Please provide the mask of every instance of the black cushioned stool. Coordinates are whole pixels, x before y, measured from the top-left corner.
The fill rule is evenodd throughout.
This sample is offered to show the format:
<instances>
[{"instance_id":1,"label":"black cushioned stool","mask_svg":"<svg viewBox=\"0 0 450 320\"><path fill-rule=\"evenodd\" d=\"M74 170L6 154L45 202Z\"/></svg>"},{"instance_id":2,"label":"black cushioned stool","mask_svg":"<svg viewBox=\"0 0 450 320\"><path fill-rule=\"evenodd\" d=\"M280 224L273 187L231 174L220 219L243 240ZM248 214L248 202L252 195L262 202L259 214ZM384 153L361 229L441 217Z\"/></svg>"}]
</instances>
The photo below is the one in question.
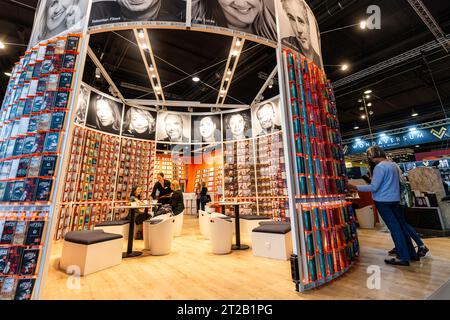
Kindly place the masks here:
<instances>
[{"instance_id":1,"label":"black cushioned stool","mask_svg":"<svg viewBox=\"0 0 450 320\"><path fill-rule=\"evenodd\" d=\"M103 230L92 230L88 231L79 231L67 233L64 238L63 249L59 267L68 273L80 275L86 275L117 265L121 263L122 257L122 251L123 239L122 235L104 232Z\"/></svg>"},{"instance_id":2,"label":"black cushioned stool","mask_svg":"<svg viewBox=\"0 0 450 320\"><path fill-rule=\"evenodd\" d=\"M129 227L129 223L131 223L127 220L118 220L114 221L105 221L96 225L95 224L94 230L103 230L108 233L111 233L118 234L122 235L124 239L128 239Z\"/></svg>"}]
</instances>

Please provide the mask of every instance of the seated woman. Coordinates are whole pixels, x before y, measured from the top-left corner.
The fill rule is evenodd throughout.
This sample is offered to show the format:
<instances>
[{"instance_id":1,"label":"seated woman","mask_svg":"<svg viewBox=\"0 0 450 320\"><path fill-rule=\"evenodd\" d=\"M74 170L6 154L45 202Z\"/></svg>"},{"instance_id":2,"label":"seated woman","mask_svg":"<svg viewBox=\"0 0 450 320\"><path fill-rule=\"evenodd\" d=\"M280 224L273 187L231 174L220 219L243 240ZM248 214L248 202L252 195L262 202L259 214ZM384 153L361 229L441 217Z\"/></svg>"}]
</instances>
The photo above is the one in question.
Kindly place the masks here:
<instances>
[{"instance_id":1,"label":"seated woman","mask_svg":"<svg viewBox=\"0 0 450 320\"><path fill-rule=\"evenodd\" d=\"M173 192L171 198L171 203L173 214L176 215L180 214L184 209L184 201L182 192L180 186L179 182L177 180L173 180L171 183L171 188Z\"/></svg>"},{"instance_id":2,"label":"seated woman","mask_svg":"<svg viewBox=\"0 0 450 320\"><path fill-rule=\"evenodd\" d=\"M143 209L141 208L142 209L137 209L135 215L135 222L137 229L136 235L136 239L143 239L143 234L142 227L143 221L147 220L150 216L148 213L148 208ZM134 186L132 189L130 196L130 204L131 206L135 205L139 206L141 205L145 205L146 203L143 199L144 194L142 188L138 186ZM129 213L126 219L126 220L130 220L130 213Z\"/></svg>"}]
</instances>

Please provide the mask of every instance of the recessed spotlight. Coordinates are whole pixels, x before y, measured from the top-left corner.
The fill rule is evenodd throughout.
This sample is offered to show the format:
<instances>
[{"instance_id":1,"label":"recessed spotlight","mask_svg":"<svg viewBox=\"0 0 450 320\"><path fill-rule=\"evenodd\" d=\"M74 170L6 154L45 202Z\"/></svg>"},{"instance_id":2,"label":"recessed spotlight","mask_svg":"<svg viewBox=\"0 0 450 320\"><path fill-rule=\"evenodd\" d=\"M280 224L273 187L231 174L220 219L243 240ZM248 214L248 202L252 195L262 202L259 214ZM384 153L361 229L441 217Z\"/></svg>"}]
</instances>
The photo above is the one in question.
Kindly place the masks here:
<instances>
[{"instance_id":1,"label":"recessed spotlight","mask_svg":"<svg viewBox=\"0 0 450 320\"><path fill-rule=\"evenodd\" d=\"M200 78L196 76L191 79L195 82L199 82L200 80Z\"/></svg>"},{"instance_id":2,"label":"recessed spotlight","mask_svg":"<svg viewBox=\"0 0 450 320\"><path fill-rule=\"evenodd\" d=\"M359 99L358 102L361 103L364 101L361 99Z\"/></svg>"},{"instance_id":3,"label":"recessed spotlight","mask_svg":"<svg viewBox=\"0 0 450 320\"><path fill-rule=\"evenodd\" d=\"M417 130L417 128L415 127L413 127L408 130L411 132L416 132Z\"/></svg>"},{"instance_id":4,"label":"recessed spotlight","mask_svg":"<svg viewBox=\"0 0 450 320\"><path fill-rule=\"evenodd\" d=\"M361 106L359 109L361 111L365 110L363 109L365 108Z\"/></svg>"},{"instance_id":5,"label":"recessed spotlight","mask_svg":"<svg viewBox=\"0 0 450 320\"><path fill-rule=\"evenodd\" d=\"M154 71L154 69L153 65L150 65L149 69L150 71Z\"/></svg>"},{"instance_id":6,"label":"recessed spotlight","mask_svg":"<svg viewBox=\"0 0 450 320\"><path fill-rule=\"evenodd\" d=\"M1 41L0 42L0 49L4 49L5 48L5 44Z\"/></svg>"},{"instance_id":7,"label":"recessed spotlight","mask_svg":"<svg viewBox=\"0 0 450 320\"><path fill-rule=\"evenodd\" d=\"M4 76L5 75L9 77L10 77L13 75L9 72L4 72Z\"/></svg>"},{"instance_id":8,"label":"recessed spotlight","mask_svg":"<svg viewBox=\"0 0 450 320\"><path fill-rule=\"evenodd\" d=\"M227 70L227 75L231 75L231 70Z\"/></svg>"},{"instance_id":9,"label":"recessed spotlight","mask_svg":"<svg viewBox=\"0 0 450 320\"><path fill-rule=\"evenodd\" d=\"M100 69L98 68L96 68L95 71L95 77L98 79L100 79L101 75Z\"/></svg>"},{"instance_id":10,"label":"recessed spotlight","mask_svg":"<svg viewBox=\"0 0 450 320\"><path fill-rule=\"evenodd\" d=\"M156 78L156 74L152 74L152 76L151 74L152 78Z\"/></svg>"},{"instance_id":11,"label":"recessed spotlight","mask_svg":"<svg viewBox=\"0 0 450 320\"><path fill-rule=\"evenodd\" d=\"M373 91L369 89L369 90L364 91L364 95L365 93L367 95L372 93Z\"/></svg>"},{"instance_id":12,"label":"recessed spotlight","mask_svg":"<svg viewBox=\"0 0 450 320\"><path fill-rule=\"evenodd\" d=\"M419 115L413 108L411 115L413 117L417 117Z\"/></svg>"},{"instance_id":13,"label":"recessed spotlight","mask_svg":"<svg viewBox=\"0 0 450 320\"><path fill-rule=\"evenodd\" d=\"M144 31L140 31L139 33L138 31L138 36L140 39L144 39Z\"/></svg>"},{"instance_id":14,"label":"recessed spotlight","mask_svg":"<svg viewBox=\"0 0 450 320\"><path fill-rule=\"evenodd\" d=\"M232 53L232 56L237 56L238 55L238 51L236 50L235 49Z\"/></svg>"},{"instance_id":15,"label":"recessed spotlight","mask_svg":"<svg viewBox=\"0 0 450 320\"><path fill-rule=\"evenodd\" d=\"M419 145L414 146L417 148L418 148L421 146Z\"/></svg>"},{"instance_id":16,"label":"recessed spotlight","mask_svg":"<svg viewBox=\"0 0 450 320\"><path fill-rule=\"evenodd\" d=\"M226 76L225 81L229 81L230 79L231 78L227 77Z\"/></svg>"},{"instance_id":17,"label":"recessed spotlight","mask_svg":"<svg viewBox=\"0 0 450 320\"><path fill-rule=\"evenodd\" d=\"M238 48L241 44L241 42L238 38L236 41L236 45Z\"/></svg>"},{"instance_id":18,"label":"recessed spotlight","mask_svg":"<svg viewBox=\"0 0 450 320\"><path fill-rule=\"evenodd\" d=\"M359 23L361 24L359 24L361 29L366 29L367 25L367 21L364 20Z\"/></svg>"},{"instance_id":19,"label":"recessed spotlight","mask_svg":"<svg viewBox=\"0 0 450 320\"><path fill-rule=\"evenodd\" d=\"M366 105L369 107L372 107L373 104L370 102Z\"/></svg>"},{"instance_id":20,"label":"recessed spotlight","mask_svg":"<svg viewBox=\"0 0 450 320\"><path fill-rule=\"evenodd\" d=\"M349 66L347 64L343 64L341 67L341 70L344 71L348 70Z\"/></svg>"},{"instance_id":21,"label":"recessed spotlight","mask_svg":"<svg viewBox=\"0 0 450 320\"><path fill-rule=\"evenodd\" d=\"M144 43L143 43L140 45L142 49L147 49L148 48L146 44Z\"/></svg>"},{"instance_id":22,"label":"recessed spotlight","mask_svg":"<svg viewBox=\"0 0 450 320\"><path fill-rule=\"evenodd\" d=\"M370 99L370 95L368 94L366 95L365 96L366 99Z\"/></svg>"},{"instance_id":23,"label":"recessed spotlight","mask_svg":"<svg viewBox=\"0 0 450 320\"><path fill-rule=\"evenodd\" d=\"M366 115L361 115L361 119L366 119Z\"/></svg>"},{"instance_id":24,"label":"recessed spotlight","mask_svg":"<svg viewBox=\"0 0 450 320\"><path fill-rule=\"evenodd\" d=\"M355 127L352 129L357 130L359 129L359 126L353 126Z\"/></svg>"}]
</instances>

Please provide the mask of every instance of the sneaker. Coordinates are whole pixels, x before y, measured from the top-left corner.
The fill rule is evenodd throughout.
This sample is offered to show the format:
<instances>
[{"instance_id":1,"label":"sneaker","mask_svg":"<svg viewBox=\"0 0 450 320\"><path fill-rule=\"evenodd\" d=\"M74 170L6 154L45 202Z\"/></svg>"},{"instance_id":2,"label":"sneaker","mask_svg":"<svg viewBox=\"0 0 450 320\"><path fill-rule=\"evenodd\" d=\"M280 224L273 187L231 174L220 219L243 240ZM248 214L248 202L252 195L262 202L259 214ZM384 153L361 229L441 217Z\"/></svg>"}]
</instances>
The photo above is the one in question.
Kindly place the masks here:
<instances>
[{"instance_id":1,"label":"sneaker","mask_svg":"<svg viewBox=\"0 0 450 320\"><path fill-rule=\"evenodd\" d=\"M387 253L391 256L396 256L397 255L396 248L394 248Z\"/></svg>"},{"instance_id":2,"label":"sneaker","mask_svg":"<svg viewBox=\"0 0 450 320\"><path fill-rule=\"evenodd\" d=\"M421 257L425 257L429 251L429 249L425 246L421 247L419 247L417 253L418 256Z\"/></svg>"}]
</instances>

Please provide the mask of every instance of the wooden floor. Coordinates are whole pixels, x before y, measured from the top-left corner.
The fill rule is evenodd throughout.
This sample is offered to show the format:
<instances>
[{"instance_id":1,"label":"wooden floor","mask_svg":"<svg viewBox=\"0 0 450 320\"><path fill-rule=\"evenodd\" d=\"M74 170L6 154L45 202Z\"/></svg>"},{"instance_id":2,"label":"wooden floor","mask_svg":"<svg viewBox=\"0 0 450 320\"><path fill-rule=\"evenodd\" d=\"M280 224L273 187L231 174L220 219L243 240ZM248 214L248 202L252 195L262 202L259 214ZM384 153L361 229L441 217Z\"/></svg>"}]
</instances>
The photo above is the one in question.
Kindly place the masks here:
<instances>
[{"instance_id":1,"label":"wooden floor","mask_svg":"<svg viewBox=\"0 0 450 320\"><path fill-rule=\"evenodd\" d=\"M47 280L43 293L44 299L212 299L216 300L239 299L266 299L270 300L289 299L425 299L450 279L450 238L445 238L425 239L431 255L409 267L386 266L383 261L387 250L393 248L389 234L376 230L360 230L361 256L355 266L346 274L332 283L306 293L296 293L290 277L290 263L252 256L252 250L234 251L228 255L221 256L210 253L210 243L200 235L197 218L185 217L183 236L174 239L171 255L157 257L144 254L140 257L122 260L121 265L81 278L79 289L68 288L68 275L57 269L62 246L60 242L54 245ZM367 268L372 265L379 265L381 272L381 288L372 290L367 288ZM139 250L143 248L143 241L135 241L134 249ZM244 243L249 243L247 238Z\"/></svg>"}]
</instances>

